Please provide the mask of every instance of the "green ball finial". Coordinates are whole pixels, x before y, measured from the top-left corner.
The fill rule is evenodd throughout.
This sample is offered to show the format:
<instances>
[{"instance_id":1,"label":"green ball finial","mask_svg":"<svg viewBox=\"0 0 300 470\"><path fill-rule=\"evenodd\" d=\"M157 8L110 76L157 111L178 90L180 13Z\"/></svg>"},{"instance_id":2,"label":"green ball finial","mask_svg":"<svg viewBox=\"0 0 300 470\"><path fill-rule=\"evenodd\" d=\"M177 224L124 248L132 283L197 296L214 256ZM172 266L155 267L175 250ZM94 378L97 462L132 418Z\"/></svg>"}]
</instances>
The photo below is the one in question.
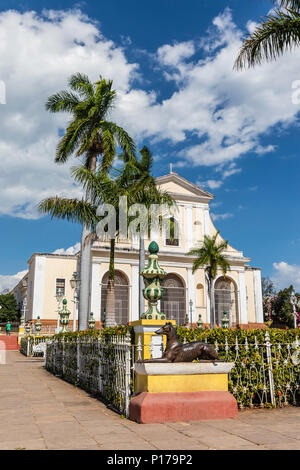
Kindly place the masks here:
<instances>
[{"instance_id":1,"label":"green ball finial","mask_svg":"<svg viewBox=\"0 0 300 470\"><path fill-rule=\"evenodd\" d=\"M159 248L158 244L154 241L152 241L149 245L148 250L150 253L151 254L155 254L159 252Z\"/></svg>"},{"instance_id":2,"label":"green ball finial","mask_svg":"<svg viewBox=\"0 0 300 470\"><path fill-rule=\"evenodd\" d=\"M63 299L62 303L65 305L67 304L67 299Z\"/></svg>"}]
</instances>

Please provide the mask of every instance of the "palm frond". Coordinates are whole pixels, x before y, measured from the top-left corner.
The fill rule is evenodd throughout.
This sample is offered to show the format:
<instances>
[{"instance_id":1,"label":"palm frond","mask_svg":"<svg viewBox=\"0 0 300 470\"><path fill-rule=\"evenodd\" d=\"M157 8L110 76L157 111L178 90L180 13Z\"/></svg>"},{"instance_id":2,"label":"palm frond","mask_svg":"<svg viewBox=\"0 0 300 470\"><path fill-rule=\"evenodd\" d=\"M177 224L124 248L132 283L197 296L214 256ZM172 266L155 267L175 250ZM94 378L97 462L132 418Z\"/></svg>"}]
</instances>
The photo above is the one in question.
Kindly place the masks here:
<instances>
[{"instance_id":1,"label":"palm frond","mask_svg":"<svg viewBox=\"0 0 300 470\"><path fill-rule=\"evenodd\" d=\"M274 14L267 16L265 20L256 28L254 32L247 37L234 64L234 68L240 70L246 67L253 67L260 64L264 61L270 61L275 59L282 55L285 51L290 50L300 45L300 13L296 10L287 9L282 11L276 9Z\"/></svg>"},{"instance_id":2,"label":"palm frond","mask_svg":"<svg viewBox=\"0 0 300 470\"><path fill-rule=\"evenodd\" d=\"M293 10L300 10L300 0L273 0L273 3L277 5L281 8L289 8Z\"/></svg>"},{"instance_id":3,"label":"palm frond","mask_svg":"<svg viewBox=\"0 0 300 470\"><path fill-rule=\"evenodd\" d=\"M69 85L71 89L77 92L82 96L88 99L94 96L94 90L93 86L88 77L86 74L78 73L76 73L71 76L69 80Z\"/></svg>"},{"instance_id":4,"label":"palm frond","mask_svg":"<svg viewBox=\"0 0 300 470\"><path fill-rule=\"evenodd\" d=\"M51 216L51 218L56 218L65 220L70 221L74 223L78 223L83 224L89 227L93 227L100 221L96 214L96 207L84 200L61 198L56 196L42 200L38 205L38 210L43 214L47 214Z\"/></svg>"},{"instance_id":5,"label":"palm frond","mask_svg":"<svg viewBox=\"0 0 300 470\"><path fill-rule=\"evenodd\" d=\"M80 101L77 95L68 91L64 90L50 96L47 100L45 104L45 109L53 113L61 112L74 112L74 110Z\"/></svg>"}]
</instances>

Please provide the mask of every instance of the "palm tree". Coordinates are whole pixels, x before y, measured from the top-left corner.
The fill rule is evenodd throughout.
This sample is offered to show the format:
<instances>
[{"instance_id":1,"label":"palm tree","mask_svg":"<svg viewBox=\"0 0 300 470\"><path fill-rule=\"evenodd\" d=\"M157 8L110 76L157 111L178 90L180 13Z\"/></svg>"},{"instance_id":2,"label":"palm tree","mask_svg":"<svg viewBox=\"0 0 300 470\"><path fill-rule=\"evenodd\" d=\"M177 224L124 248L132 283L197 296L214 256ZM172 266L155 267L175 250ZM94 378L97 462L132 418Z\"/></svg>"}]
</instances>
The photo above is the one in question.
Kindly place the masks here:
<instances>
[{"instance_id":1,"label":"palm tree","mask_svg":"<svg viewBox=\"0 0 300 470\"><path fill-rule=\"evenodd\" d=\"M217 238L219 234L218 230L215 235L211 237L206 235L204 236L204 240L201 248L196 248L189 251L186 255L196 257L195 262L194 260L192 270L193 274L198 269L205 266L206 277L210 301L210 327L214 329L215 323L214 287L213 286L214 280L217 274L217 271L220 267L225 277L226 272L230 269L230 265L223 253L228 246L228 241L222 241L217 244Z\"/></svg>"},{"instance_id":2,"label":"palm tree","mask_svg":"<svg viewBox=\"0 0 300 470\"><path fill-rule=\"evenodd\" d=\"M284 53L284 52L300 45L300 0L281 0L277 1L273 0L274 3L278 3L278 7L262 21L258 27L246 38L233 67L237 69L242 69L246 67L253 67L260 64L264 61L270 61L276 59Z\"/></svg>"},{"instance_id":3,"label":"palm tree","mask_svg":"<svg viewBox=\"0 0 300 470\"><path fill-rule=\"evenodd\" d=\"M151 223L151 217L149 217L149 210L152 204L163 205L170 207L172 206L176 206L176 203L172 196L166 191L159 189L156 184L155 179L152 174L153 160L152 154L148 147L144 146L140 151L141 159L127 159L127 162L124 168L124 176L131 184L131 200L133 204L141 204L146 207L148 214L147 227L148 225L148 236L150 235ZM146 234L140 230L139 243L139 273L145 268L145 253L144 238ZM143 277L139 274L139 316L141 317L142 313L144 313L144 299L143 295L144 283ZM120 159L124 158L121 154Z\"/></svg>"},{"instance_id":4,"label":"palm tree","mask_svg":"<svg viewBox=\"0 0 300 470\"><path fill-rule=\"evenodd\" d=\"M112 89L112 81L100 77L97 82L91 83L87 75L78 73L71 76L69 80L70 91L64 90L50 96L46 103L46 109L53 113L66 112L71 114L71 120L64 135L60 140L57 146L55 162L64 164L71 156L84 157L84 164L91 172L96 170L98 157L101 156L101 172L107 172L111 168L118 146L129 156L135 156L135 143L123 128L108 120L109 114L116 102L116 91ZM87 329L88 315L89 289L90 259L90 241L85 243L91 227L84 223L82 232L81 243L80 272L79 330ZM86 200L89 201L89 194L86 192Z\"/></svg>"},{"instance_id":5,"label":"palm tree","mask_svg":"<svg viewBox=\"0 0 300 470\"><path fill-rule=\"evenodd\" d=\"M119 197L124 196L130 197L130 182L126 179L122 173L116 178L111 178L109 174L100 169L99 171L91 172L88 168L82 167L78 167L73 170L73 176L75 180L81 184L89 195L89 201L84 198L80 199L61 198L56 196L47 198L40 202L38 207L41 213L48 214L53 218L61 219L83 224L89 227L90 232L85 241L85 244L89 243L97 238L96 233L97 224L103 220L104 216L100 216L97 212L99 205L106 204L110 204L115 208L116 216L116 229L114 233L110 238L110 249L109 272L106 313L106 322L107 326L111 326L115 325L115 308L114 285L115 270L114 269L115 247L115 238L118 234L119 226Z\"/></svg>"}]
</instances>

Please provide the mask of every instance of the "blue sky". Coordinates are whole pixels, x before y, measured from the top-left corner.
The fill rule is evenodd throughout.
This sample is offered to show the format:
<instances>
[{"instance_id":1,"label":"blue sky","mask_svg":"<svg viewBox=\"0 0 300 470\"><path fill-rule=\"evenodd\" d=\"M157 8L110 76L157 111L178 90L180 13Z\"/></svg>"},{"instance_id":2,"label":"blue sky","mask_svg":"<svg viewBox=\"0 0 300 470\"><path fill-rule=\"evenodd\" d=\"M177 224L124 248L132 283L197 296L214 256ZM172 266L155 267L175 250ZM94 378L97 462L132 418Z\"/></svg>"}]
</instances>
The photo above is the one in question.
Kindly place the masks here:
<instances>
[{"instance_id":1,"label":"blue sky","mask_svg":"<svg viewBox=\"0 0 300 470\"><path fill-rule=\"evenodd\" d=\"M77 195L78 191L69 175L70 164L64 167L54 165L53 158L59 131L66 124L67 116L50 116L44 109L44 103L49 94L64 88L71 73L79 71L88 74L94 81L99 73L108 78L112 78L119 93L119 101L113 117L131 133L140 147L145 143L151 148L155 157L154 176L167 173L171 161L176 172L213 193L216 197L211 209L216 226L230 243L252 259L251 265L262 268L262 275L274 278L280 288L292 282L300 289L300 223L298 215L299 161L298 152L300 137L298 116L300 105L292 103L292 82L300 79L299 50L287 55L275 63L259 67L252 71L236 72L231 69L243 36L272 6L269 0L230 0L226 1L194 0L155 0L151 2L111 0L110 2L92 1L87 2L51 1L35 1L2 1L0 5L0 80L6 84L6 105L1 104L0 165L0 290L16 281L19 273L27 268L27 261L33 252L50 252L71 247L80 240L80 227L66 222L51 221L48 217L40 218L34 207L42 197L59 193Z\"/></svg>"}]
</instances>

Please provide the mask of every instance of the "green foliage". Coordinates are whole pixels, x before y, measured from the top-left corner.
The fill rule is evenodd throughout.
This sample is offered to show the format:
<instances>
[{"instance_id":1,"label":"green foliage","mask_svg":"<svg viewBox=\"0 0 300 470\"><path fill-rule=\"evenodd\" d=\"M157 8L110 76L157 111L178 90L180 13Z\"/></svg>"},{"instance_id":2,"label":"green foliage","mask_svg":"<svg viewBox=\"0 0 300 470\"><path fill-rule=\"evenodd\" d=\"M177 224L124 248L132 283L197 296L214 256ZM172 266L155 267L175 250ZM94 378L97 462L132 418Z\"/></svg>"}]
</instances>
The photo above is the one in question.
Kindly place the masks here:
<instances>
[{"instance_id":1,"label":"green foliage","mask_svg":"<svg viewBox=\"0 0 300 470\"><path fill-rule=\"evenodd\" d=\"M248 67L253 67L260 64L264 61L268 61L275 60L285 52L299 46L300 44L300 0L280 0L279 7L275 8L256 28L245 40L243 45L237 58L234 67L239 70Z\"/></svg>"},{"instance_id":2,"label":"green foliage","mask_svg":"<svg viewBox=\"0 0 300 470\"><path fill-rule=\"evenodd\" d=\"M287 326L293 328L294 323L293 310L292 306L290 302L290 298L293 291L293 286L289 287L279 291L272 299L272 318L273 322L279 324Z\"/></svg>"},{"instance_id":3,"label":"green foliage","mask_svg":"<svg viewBox=\"0 0 300 470\"><path fill-rule=\"evenodd\" d=\"M291 356L296 338L300 339L300 330L267 329L270 339L270 363L268 362L265 335L267 330L257 330L209 329L202 330L177 327L177 334L180 342L203 341L218 347L218 355L223 361L236 363L229 376L229 390L236 398L240 408L257 406L264 407L272 407L269 377L269 370L271 366L274 379L274 390L277 407L289 403L295 405L300 399L297 384L300 371L300 367L293 364ZM238 350L236 344L238 342Z\"/></svg>"},{"instance_id":4,"label":"green foliage","mask_svg":"<svg viewBox=\"0 0 300 470\"><path fill-rule=\"evenodd\" d=\"M15 299L14 295L10 293L6 294L4 294L0 295L0 322L14 321L18 321L20 317L20 313L19 308Z\"/></svg>"},{"instance_id":5,"label":"green foliage","mask_svg":"<svg viewBox=\"0 0 300 470\"><path fill-rule=\"evenodd\" d=\"M71 91L65 90L56 93L49 97L46 103L46 109L52 113L63 112L71 113L71 120L66 130L65 134L58 143L56 154L56 163L64 163L74 154L77 156L85 155L86 159L86 167L92 169L91 161L100 154L102 157L101 163L102 169L107 171L111 166L116 154L116 147L120 146L127 155L133 155L135 151L135 146L134 142L124 129L109 121L107 119L116 101L116 91L112 89L113 82L100 76L97 82L91 83L87 75L78 73L71 76L68 83Z\"/></svg>"},{"instance_id":6,"label":"green foliage","mask_svg":"<svg viewBox=\"0 0 300 470\"><path fill-rule=\"evenodd\" d=\"M215 235L211 237L204 234L204 240L201 248L193 249L188 252L187 255L197 257L193 264L193 273L198 269L204 266L207 266L207 271L211 280L216 276L218 268L221 268L224 274L231 268L227 260L223 254L223 251L228 247L228 241L222 241L217 244L217 237L220 235L218 230Z\"/></svg>"}]
</instances>

